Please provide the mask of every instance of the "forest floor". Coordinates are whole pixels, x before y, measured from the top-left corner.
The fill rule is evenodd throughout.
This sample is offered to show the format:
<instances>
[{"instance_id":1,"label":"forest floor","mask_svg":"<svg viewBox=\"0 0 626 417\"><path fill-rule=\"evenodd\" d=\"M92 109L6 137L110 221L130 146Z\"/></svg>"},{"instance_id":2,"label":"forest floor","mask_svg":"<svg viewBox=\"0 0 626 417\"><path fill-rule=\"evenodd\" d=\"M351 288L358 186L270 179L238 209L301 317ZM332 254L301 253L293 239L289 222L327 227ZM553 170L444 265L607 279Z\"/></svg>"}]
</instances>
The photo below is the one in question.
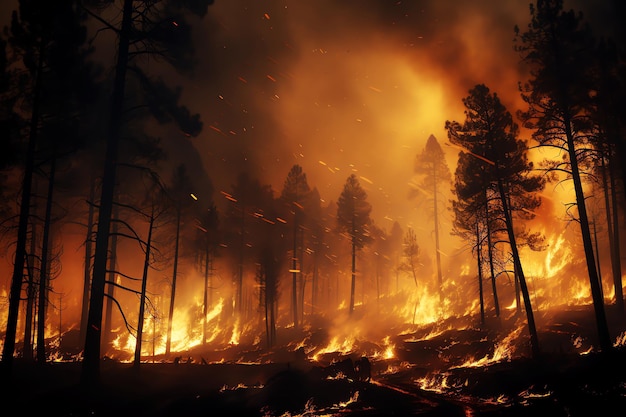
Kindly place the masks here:
<instances>
[{"instance_id":1,"label":"forest floor","mask_svg":"<svg viewBox=\"0 0 626 417\"><path fill-rule=\"evenodd\" d=\"M137 370L130 364L107 359L102 362L100 383L90 390L80 385L81 362L54 362L39 366L16 358L11 376L3 382L0 398L4 415L9 416L242 416L519 416L602 416L621 415L613 410L626 410L626 350L623 342L611 352L597 353L592 350L584 353L563 347L564 341L571 340L574 329L583 340L581 321L587 320L588 312L575 311L567 314L540 332L543 355L533 359L520 355L471 365L461 365L470 357L495 357L494 343L489 342L489 332L474 329L452 330L427 340L405 335L396 342L396 353L393 359L372 359L371 380L365 381L350 374L350 367L340 369L339 364L350 364L359 357L350 354L329 356L314 361L287 350L269 360L253 362L231 362L215 363L197 359L143 363ZM612 328L623 334L626 326L623 319L611 321ZM190 352L190 357L199 358L198 352Z\"/></svg>"}]
</instances>

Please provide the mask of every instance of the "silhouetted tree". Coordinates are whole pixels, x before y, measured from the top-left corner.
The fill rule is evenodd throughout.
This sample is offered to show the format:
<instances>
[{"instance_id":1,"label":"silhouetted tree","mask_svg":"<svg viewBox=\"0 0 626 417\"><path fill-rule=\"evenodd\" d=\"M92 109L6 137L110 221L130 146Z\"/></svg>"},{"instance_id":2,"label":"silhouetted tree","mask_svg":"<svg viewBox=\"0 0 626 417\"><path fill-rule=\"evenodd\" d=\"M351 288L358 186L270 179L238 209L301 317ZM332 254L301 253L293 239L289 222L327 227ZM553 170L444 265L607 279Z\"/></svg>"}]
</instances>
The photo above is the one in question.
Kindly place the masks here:
<instances>
[{"instance_id":1,"label":"silhouetted tree","mask_svg":"<svg viewBox=\"0 0 626 417\"><path fill-rule=\"evenodd\" d=\"M433 193L433 212L435 243L435 252L437 272L437 279L440 297L442 295L443 281L441 262L439 227L439 204L440 194L439 187L443 184L448 184L450 180L450 172L446 162L444 153L434 135L431 134L427 140L426 144L422 152L416 157L415 164L415 173L423 177L421 187L423 189Z\"/></svg>"},{"instance_id":2,"label":"silhouetted tree","mask_svg":"<svg viewBox=\"0 0 626 417\"><path fill-rule=\"evenodd\" d=\"M125 105L127 72L131 67L133 72L144 85L148 96L155 99L149 102L151 111L159 122L175 122L189 135L197 135L201 128L199 117L190 115L186 108L178 106L175 101L166 103L156 99L169 98L178 98L180 92L173 94L164 94L167 90L162 82L153 80L146 76L137 60L138 57L157 56L172 64L177 68L186 69L190 68L193 51L189 28L183 12L189 12L199 16L203 16L212 0L179 2L173 1L142 1L124 0L121 8L120 21L112 23L106 21L88 7L86 10L95 18L117 34L116 45L117 58L111 96L111 102L99 209L89 307L88 322L85 343L82 378L85 383L92 384L98 379L100 366L100 346L102 315L110 226L116 175L116 167ZM92 3L101 7L111 5L108 0L91 0L85 3Z\"/></svg>"},{"instance_id":3,"label":"silhouetted tree","mask_svg":"<svg viewBox=\"0 0 626 417\"><path fill-rule=\"evenodd\" d=\"M620 223L618 195L622 195L618 188L623 188L626 181L626 170L620 162L626 160L626 142L623 137L626 132L626 125L622 116L626 111L626 101L624 97L626 90L626 65L623 48L619 50L615 43L609 40L603 40L596 46L595 61L593 72L596 90L592 97L592 118L597 127L597 139L596 146L599 154L596 158L601 161L596 164L604 193L605 199L605 208L610 251L615 303L619 311L624 312L624 296L622 286L622 276L620 240ZM623 195L621 203L623 205Z\"/></svg>"},{"instance_id":4,"label":"silhouetted tree","mask_svg":"<svg viewBox=\"0 0 626 417\"><path fill-rule=\"evenodd\" d=\"M278 307L279 291L279 280L281 276L281 270L285 260L284 253L289 245L289 241L280 236L286 231L281 223L274 220L279 212L278 201L274 201L275 204L266 206L264 210L264 218L267 220L259 224L259 229L263 235L256 246L258 263L257 280L259 285L260 293L261 308L263 312L265 324L267 341L267 347L270 348L276 343L276 327Z\"/></svg>"},{"instance_id":5,"label":"silhouetted tree","mask_svg":"<svg viewBox=\"0 0 626 417\"><path fill-rule=\"evenodd\" d=\"M354 309L356 278L356 253L357 249L361 249L371 241L369 233L369 227L371 223L370 214L372 208L370 203L367 200L367 193L361 186L355 174L351 174L347 179L342 192L337 203L337 223L340 230L346 232L350 239L352 250L351 286L349 312L350 316Z\"/></svg>"},{"instance_id":6,"label":"silhouetted tree","mask_svg":"<svg viewBox=\"0 0 626 417\"><path fill-rule=\"evenodd\" d=\"M406 270L411 273L415 285L417 288L418 284L416 270L418 265L419 259L419 247L415 233L413 229L408 228L405 234L403 245L403 249L404 261L403 265Z\"/></svg>"},{"instance_id":7,"label":"silhouetted tree","mask_svg":"<svg viewBox=\"0 0 626 417\"><path fill-rule=\"evenodd\" d=\"M246 265L250 263L254 254L252 250L263 240L262 224L268 220L274 222L275 220L265 219L265 212L273 207L274 201L274 193L270 185L263 185L255 178L246 173L239 174L236 182L232 187L232 193L226 195L230 202L225 214L225 232L229 247L237 249L232 253L236 265L234 303L238 316L244 316L244 274Z\"/></svg>"},{"instance_id":8,"label":"silhouetted tree","mask_svg":"<svg viewBox=\"0 0 626 417\"><path fill-rule=\"evenodd\" d=\"M486 204L484 188L488 185L483 182L485 165L477 162L475 157L470 153L460 152L454 177L454 185L453 190L456 200L452 200L452 209L454 216L452 234L462 238L476 255L481 323L485 323L485 314L483 280L483 259L482 252L486 226L488 220L484 218L485 212L484 208Z\"/></svg>"},{"instance_id":9,"label":"silhouetted tree","mask_svg":"<svg viewBox=\"0 0 626 417\"><path fill-rule=\"evenodd\" d=\"M465 148L475 159L475 163L485 165L484 176L488 187L495 183L500 203L500 216L504 216L504 221L513 257L515 271L520 283L525 307L531 341L532 352L535 357L539 355L539 346L530 297L518 251L518 246L512 220L511 211L527 213L541 204L535 192L542 190L544 183L540 177L529 175L534 165L528 161L526 143L518 139L518 126L514 123L511 115L501 103L496 93L491 93L485 85L479 84L472 89L464 100L466 120L462 125L457 122L445 122L451 142ZM486 213L487 222L491 215Z\"/></svg>"},{"instance_id":10,"label":"silhouetted tree","mask_svg":"<svg viewBox=\"0 0 626 417\"><path fill-rule=\"evenodd\" d=\"M210 203L208 208L202 212L196 220L196 239L197 249L199 252L199 269L204 274L203 289L203 344L206 343L208 310L213 307L214 275L214 262L220 242L219 215L217 208L214 203Z\"/></svg>"},{"instance_id":11,"label":"silhouetted tree","mask_svg":"<svg viewBox=\"0 0 626 417\"><path fill-rule=\"evenodd\" d=\"M310 244L312 251L312 269L311 292L311 314L315 314L319 304L320 286L320 269L324 259L327 255L327 246L325 228L325 220L323 217L323 211L320 194L317 188L313 188L308 199L308 211L306 221L307 226L310 231Z\"/></svg>"},{"instance_id":12,"label":"silhouetted tree","mask_svg":"<svg viewBox=\"0 0 626 417\"><path fill-rule=\"evenodd\" d=\"M171 343L171 339L173 320L175 300L177 285L180 250L181 231L183 210L187 209L191 200L190 196L192 191L191 184L191 180L186 170L185 166L181 164L174 171L171 188L168 193L172 201L174 212L174 226L175 230L174 237L174 252L169 311L168 316L168 322L166 340L166 355L170 355Z\"/></svg>"},{"instance_id":13,"label":"silhouetted tree","mask_svg":"<svg viewBox=\"0 0 626 417\"><path fill-rule=\"evenodd\" d=\"M148 185L142 206L147 206L139 210L139 214L148 222L147 238L140 245L144 254L143 270L141 280L141 287L139 293L139 303L138 318L136 330L136 341L134 355L133 367L137 369L140 367L143 338L146 307L152 307L152 311L155 309L147 295L147 289L149 270L154 267L156 260L154 253L155 247L155 241L154 237L158 228L165 225L171 221L168 217L168 209L170 209L171 201L168 197L166 188L161 183L159 178L154 173L148 172L150 176Z\"/></svg>"},{"instance_id":14,"label":"silhouetted tree","mask_svg":"<svg viewBox=\"0 0 626 417\"><path fill-rule=\"evenodd\" d=\"M37 0L19 1L19 11L13 12L9 33L9 43L14 55L20 57L21 67L25 70L21 79L23 109L30 113L26 149L24 160L22 185L15 258L10 295L6 337L3 352L3 361L10 369L14 350L17 314L24 271L28 222L31 208L35 167L51 163L47 178L48 184L47 198L52 199L55 184L56 164L60 154L75 151L80 145L78 130L80 116L84 111L83 107L88 101L88 97L97 95L94 90L87 91L93 84L84 82L92 75L85 61L89 52L84 43L86 33L81 14L72 0L65 0L53 3ZM40 307L45 304L49 279L48 251L42 254L46 263L40 270L39 289L39 312L38 359L45 362L44 340L45 316L46 309ZM42 236L45 249L49 248L50 224L44 223ZM10 104L6 109L8 118L2 123L6 127L15 126L15 118L10 115L13 111ZM52 200L47 205L45 221L52 222ZM7 61L3 58L1 65L6 68Z\"/></svg>"},{"instance_id":15,"label":"silhouetted tree","mask_svg":"<svg viewBox=\"0 0 626 417\"><path fill-rule=\"evenodd\" d=\"M301 224L304 220L305 212L305 206L310 190L306 176L301 166L296 164L290 170L284 183L280 198L286 205L288 210L292 215L293 220L292 225L291 271L292 275L292 308L294 328L298 328L298 274L302 282L304 276L302 268L302 254L301 245L299 251L299 235L303 234ZM304 283L300 282L300 287L304 292Z\"/></svg>"},{"instance_id":16,"label":"silhouetted tree","mask_svg":"<svg viewBox=\"0 0 626 417\"><path fill-rule=\"evenodd\" d=\"M531 22L524 33L517 28L515 49L531 69L531 79L521 87L522 98L528 105L528 110L518 113L526 128L533 129L533 137L542 146L562 149L568 158L553 162L551 169L568 171L574 184L578 221L581 231L595 314L600 350L611 351L612 345L607 322L602 291L598 278L582 180L581 164L585 163L587 154L584 148L589 142L592 125L589 108L588 92L593 89L591 71L592 38L588 27L582 25L582 14L563 10L563 0L538 0L536 6L530 5Z\"/></svg>"}]
</instances>

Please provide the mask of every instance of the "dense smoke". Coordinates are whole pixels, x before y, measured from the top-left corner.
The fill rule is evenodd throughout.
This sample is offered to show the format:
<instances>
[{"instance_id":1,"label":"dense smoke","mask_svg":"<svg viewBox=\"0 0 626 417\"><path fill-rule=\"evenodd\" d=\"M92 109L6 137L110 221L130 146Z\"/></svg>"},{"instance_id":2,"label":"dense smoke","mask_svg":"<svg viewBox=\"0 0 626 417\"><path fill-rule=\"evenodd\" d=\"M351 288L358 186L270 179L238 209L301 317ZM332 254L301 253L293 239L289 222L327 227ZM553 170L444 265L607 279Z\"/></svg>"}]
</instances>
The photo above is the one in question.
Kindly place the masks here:
<instances>
[{"instance_id":1,"label":"dense smoke","mask_svg":"<svg viewBox=\"0 0 626 417\"><path fill-rule=\"evenodd\" d=\"M405 224L414 222L416 203L407 200L415 155L421 151L429 135L434 134L442 144L446 142L444 124L447 119L460 119L463 114L461 99L473 85L484 82L500 93L507 106L518 104L517 83L521 77L512 42L515 24L524 25L528 19L527 2L508 2L504 5L483 2L462 4L443 2L324 1L312 3L306 2L273 1L256 3L217 2L197 32L199 65L190 88L186 88L186 97L203 115L205 130L195 143L217 188L228 188L239 170L248 170L279 191L290 167L296 163L302 165L312 186L317 186L326 202L335 201L347 176L354 172L361 177L374 206L373 216L381 226L390 227L389 218ZM454 167L457 149L447 148L450 167Z\"/></svg>"}]
</instances>

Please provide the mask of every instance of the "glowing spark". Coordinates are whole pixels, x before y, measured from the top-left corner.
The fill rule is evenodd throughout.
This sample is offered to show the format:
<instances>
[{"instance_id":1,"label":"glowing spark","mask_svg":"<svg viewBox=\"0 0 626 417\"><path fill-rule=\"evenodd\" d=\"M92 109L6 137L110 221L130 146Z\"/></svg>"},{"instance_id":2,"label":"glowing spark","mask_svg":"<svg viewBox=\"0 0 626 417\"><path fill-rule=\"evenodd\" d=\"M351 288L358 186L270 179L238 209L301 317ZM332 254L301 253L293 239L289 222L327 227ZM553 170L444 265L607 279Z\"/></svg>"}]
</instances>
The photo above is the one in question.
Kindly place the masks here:
<instances>
[{"instance_id":1,"label":"glowing spark","mask_svg":"<svg viewBox=\"0 0 626 417\"><path fill-rule=\"evenodd\" d=\"M363 176L360 176L360 180L361 179L364 181L370 183L368 184L373 184L373 182L369 179Z\"/></svg>"},{"instance_id":2,"label":"glowing spark","mask_svg":"<svg viewBox=\"0 0 626 417\"><path fill-rule=\"evenodd\" d=\"M522 207L522 209L523 211L528 213L532 215L536 215L538 214L528 209Z\"/></svg>"},{"instance_id":3,"label":"glowing spark","mask_svg":"<svg viewBox=\"0 0 626 417\"><path fill-rule=\"evenodd\" d=\"M379 89L375 87L371 86L369 86L369 89L378 93L382 93L382 90Z\"/></svg>"},{"instance_id":4,"label":"glowing spark","mask_svg":"<svg viewBox=\"0 0 626 417\"><path fill-rule=\"evenodd\" d=\"M318 163L324 166L328 166L327 165L324 161L319 160Z\"/></svg>"},{"instance_id":5,"label":"glowing spark","mask_svg":"<svg viewBox=\"0 0 626 417\"><path fill-rule=\"evenodd\" d=\"M298 269L289 269L288 272L291 273L299 273L302 272Z\"/></svg>"},{"instance_id":6,"label":"glowing spark","mask_svg":"<svg viewBox=\"0 0 626 417\"><path fill-rule=\"evenodd\" d=\"M217 127L213 125L210 125L209 127L216 132L220 134L225 136L225 134Z\"/></svg>"},{"instance_id":7,"label":"glowing spark","mask_svg":"<svg viewBox=\"0 0 626 417\"><path fill-rule=\"evenodd\" d=\"M247 84L247 80L244 78L240 76L238 76L238 80L242 82Z\"/></svg>"},{"instance_id":8,"label":"glowing spark","mask_svg":"<svg viewBox=\"0 0 626 417\"><path fill-rule=\"evenodd\" d=\"M268 13L265 13L264 16L265 19L270 20L270 17Z\"/></svg>"},{"instance_id":9,"label":"glowing spark","mask_svg":"<svg viewBox=\"0 0 626 417\"><path fill-rule=\"evenodd\" d=\"M180 26L179 25L176 21L173 21L172 24L176 27Z\"/></svg>"},{"instance_id":10,"label":"glowing spark","mask_svg":"<svg viewBox=\"0 0 626 417\"><path fill-rule=\"evenodd\" d=\"M493 166L495 166L495 162L488 159L487 158L470 151L467 149L461 146L453 144L446 142L445 145L455 147L485 162Z\"/></svg>"},{"instance_id":11,"label":"glowing spark","mask_svg":"<svg viewBox=\"0 0 626 417\"><path fill-rule=\"evenodd\" d=\"M224 191L220 191L221 194L224 195L225 198L233 202L237 202L237 201L233 196L228 193Z\"/></svg>"},{"instance_id":12,"label":"glowing spark","mask_svg":"<svg viewBox=\"0 0 626 417\"><path fill-rule=\"evenodd\" d=\"M193 200L198 201L197 195L196 197L194 193L191 193L190 195L192 199L195 199Z\"/></svg>"},{"instance_id":13,"label":"glowing spark","mask_svg":"<svg viewBox=\"0 0 626 417\"><path fill-rule=\"evenodd\" d=\"M265 76L270 80L274 82L276 82L276 79L275 78L268 74Z\"/></svg>"},{"instance_id":14,"label":"glowing spark","mask_svg":"<svg viewBox=\"0 0 626 417\"><path fill-rule=\"evenodd\" d=\"M288 223L286 221L286 220L283 219L279 217L277 217L276 220L284 224Z\"/></svg>"}]
</instances>

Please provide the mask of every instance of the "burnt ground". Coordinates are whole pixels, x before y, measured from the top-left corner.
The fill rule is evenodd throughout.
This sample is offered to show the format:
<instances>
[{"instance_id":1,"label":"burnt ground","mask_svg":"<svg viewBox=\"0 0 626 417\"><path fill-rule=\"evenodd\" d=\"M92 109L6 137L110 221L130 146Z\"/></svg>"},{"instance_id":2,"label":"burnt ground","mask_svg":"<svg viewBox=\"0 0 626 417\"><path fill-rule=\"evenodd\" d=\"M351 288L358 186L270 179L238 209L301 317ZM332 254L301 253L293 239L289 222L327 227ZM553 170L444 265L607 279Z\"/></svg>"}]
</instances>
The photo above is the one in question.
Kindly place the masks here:
<instances>
[{"instance_id":1,"label":"burnt ground","mask_svg":"<svg viewBox=\"0 0 626 417\"><path fill-rule=\"evenodd\" d=\"M371 381L360 380L349 365L359 358L360 354L326 354L315 362L294 352L292 348L276 349L272 356L257 350L238 351L239 362L213 363L204 359L210 352L189 352L179 363L168 362L142 363L138 371L129 364L107 359L102 362L101 383L90 391L80 385L81 362L55 362L40 366L16 358L13 371L0 393L3 410L14 410L1 415L39 416L296 416L595 416L621 415L626 407L626 349L622 343L611 352L597 353L590 349L594 331L587 331L588 311L571 311L546 325L539 334L543 354L534 360L525 355L524 336L517 337L512 356L474 366L466 366L467 358L492 357L501 341L497 335L506 334L500 323L481 328L449 329L427 339L421 334L403 334L394 339L395 355L393 359L372 358ZM624 330L623 319L610 322L619 336ZM254 363L242 361L255 357L264 359ZM365 342L359 352L367 352L368 346Z\"/></svg>"}]
</instances>

